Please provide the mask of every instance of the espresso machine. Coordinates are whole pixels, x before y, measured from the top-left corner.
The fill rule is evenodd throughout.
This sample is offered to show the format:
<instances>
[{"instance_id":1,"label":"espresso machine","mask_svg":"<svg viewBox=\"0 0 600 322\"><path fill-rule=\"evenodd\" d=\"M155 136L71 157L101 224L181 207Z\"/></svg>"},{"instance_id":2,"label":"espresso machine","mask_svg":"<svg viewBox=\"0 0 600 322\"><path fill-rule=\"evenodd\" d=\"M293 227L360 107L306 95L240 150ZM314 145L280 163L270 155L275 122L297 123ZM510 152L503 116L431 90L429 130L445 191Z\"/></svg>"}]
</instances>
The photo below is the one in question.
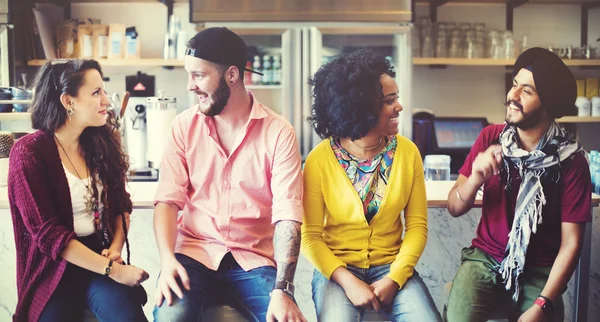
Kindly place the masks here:
<instances>
[{"instance_id":1,"label":"espresso machine","mask_svg":"<svg viewBox=\"0 0 600 322\"><path fill-rule=\"evenodd\" d=\"M124 136L124 141L125 149L130 159L130 181L158 181L158 169L150 167L148 160L148 128L147 124L148 98L155 96L154 77L139 72L134 76L126 76L126 88L130 96L123 118Z\"/></svg>"}]
</instances>

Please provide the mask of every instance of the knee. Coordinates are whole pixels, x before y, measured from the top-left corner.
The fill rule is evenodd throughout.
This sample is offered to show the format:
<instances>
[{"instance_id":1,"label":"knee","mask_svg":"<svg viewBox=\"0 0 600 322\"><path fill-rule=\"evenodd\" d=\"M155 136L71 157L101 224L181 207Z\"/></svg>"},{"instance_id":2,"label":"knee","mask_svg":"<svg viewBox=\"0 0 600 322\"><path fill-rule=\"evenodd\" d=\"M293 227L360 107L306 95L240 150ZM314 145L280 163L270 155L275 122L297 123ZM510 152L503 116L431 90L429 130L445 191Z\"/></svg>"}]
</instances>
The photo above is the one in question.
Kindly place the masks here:
<instances>
[{"instance_id":1,"label":"knee","mask_svg":"<svg viewBox=\"0 0 600 322\"><path fill-rule=\"evenodd\" d=\"M194 321L198 320L198 316L201 309L200 309L195 313L196 317L194 317L194 313L191 306L185 304L185 302L176 300L173 304L169 306L164 300L161 306L155 306L153 312L153 317L156 322L177 322Z\"/></svg>"}]
</instances>

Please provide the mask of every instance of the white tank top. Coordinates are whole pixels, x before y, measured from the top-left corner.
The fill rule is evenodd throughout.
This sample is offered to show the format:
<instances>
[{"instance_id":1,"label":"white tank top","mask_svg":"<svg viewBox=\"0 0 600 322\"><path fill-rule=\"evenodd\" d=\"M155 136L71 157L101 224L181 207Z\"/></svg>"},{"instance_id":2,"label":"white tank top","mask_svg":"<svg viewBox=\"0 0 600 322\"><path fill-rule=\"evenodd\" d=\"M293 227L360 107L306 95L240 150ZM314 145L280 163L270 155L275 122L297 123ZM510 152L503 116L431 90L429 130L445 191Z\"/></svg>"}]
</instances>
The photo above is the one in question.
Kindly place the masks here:
<instances>
[{"instance_id":1,"label":"white tank top","mask_svg":"<svg viewBox=\"0 0 600 322\"><path fill-rule=\"evenodd\" d=\"M83 237L91 235L95 233L94 218L94 214L91 212L86 212L86 202L85 197L87 193L87 189L84 183L88 185L92 182L89 177L81 180L76 176L69 172L63 164L69 186L72 204L74 220L74 231L78 237ZM102 190L102 186L98 181L98 195L100 196ZM99 204L99 212L102 213L103 207L102 201Z\"/></svg>"}]
</instances>

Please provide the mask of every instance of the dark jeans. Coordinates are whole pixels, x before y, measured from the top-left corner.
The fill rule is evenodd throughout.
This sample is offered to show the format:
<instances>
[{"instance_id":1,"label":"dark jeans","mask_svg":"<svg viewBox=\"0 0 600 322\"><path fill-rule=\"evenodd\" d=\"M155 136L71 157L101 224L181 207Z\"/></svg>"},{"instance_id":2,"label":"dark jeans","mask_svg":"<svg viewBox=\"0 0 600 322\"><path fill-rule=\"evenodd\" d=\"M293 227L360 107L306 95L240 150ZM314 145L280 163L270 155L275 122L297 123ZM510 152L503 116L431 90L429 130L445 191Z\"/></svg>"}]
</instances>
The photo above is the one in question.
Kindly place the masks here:
<instances>
[{"instance_id":1,"label":"dark jeans","mask_svg":"<svg viewBox=\"0 0 600 322\"><path fill-rule=\"evenodd\" d=\"M125 285L118 283L106 276L94 273L69 263L64 274L55 291L41 313L39 321L44 322L83 321L84 310L88 308L92 311L99 321L122 322L136 322L147 321L143 312L141 304L137 302L134 289ZM91 249L97 252L101 252L101 247L95 235L78 239Z\"/></svg>"},{"instance_id":2,"label":"dark jeans","mask_svg":"<svg viewBox=\"0 0 600 322\"><path fill-rule=\"evenodd\" d=\"M179 299L172 291L173 302L170 307L164 300L161 306L154 308L154 317L157 322L167 321L171 322L178 321L186 322L200 321L204 309L214 305L227 304L236 308L250 320L262 322L266 321L266 315L270 299L269 293L274 285L276 274L276 268L269 266L256 268L245 272L237 263L229 252L222 261L217 271L213 271L194 259L181 254L175 254L176 258L186 270L190 280L191 291L187 291L182 287L180 281L178 281L184 293L183 299Z\"/></svg>"}]
</instances>

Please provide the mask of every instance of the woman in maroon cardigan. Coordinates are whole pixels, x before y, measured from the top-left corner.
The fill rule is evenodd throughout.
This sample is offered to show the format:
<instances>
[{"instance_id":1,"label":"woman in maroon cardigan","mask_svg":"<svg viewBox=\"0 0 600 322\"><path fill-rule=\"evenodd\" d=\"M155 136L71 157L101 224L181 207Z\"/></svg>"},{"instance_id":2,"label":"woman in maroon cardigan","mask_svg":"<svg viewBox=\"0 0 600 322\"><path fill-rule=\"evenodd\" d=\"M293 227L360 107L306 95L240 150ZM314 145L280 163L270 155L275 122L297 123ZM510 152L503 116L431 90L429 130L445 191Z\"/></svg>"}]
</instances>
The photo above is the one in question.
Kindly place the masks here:
<instances>
[{"instance_id":1,"label":"woman in maroon cardigan","mask_svg":"<svg viewBox=\"0 0 600 322\"><path fill-rule=\"evenodd\" d=\"M129 165L127 156L123 152L113 113L107 110L110 104L105 92L100 66L96 61L59 60L46 63L38 72L32 105L32 126L39 131L23 137L15 144L11 152L8 183L10 204L17 252L17 281L18 301L13 321L82 321L84 308L88 307L101 321L146 321L134 287L149 277L143 269L124 264L120 255L126 236L126 227L132 207L129 194L125 190L126 173Z\"/></svg>"}]
</instances>

